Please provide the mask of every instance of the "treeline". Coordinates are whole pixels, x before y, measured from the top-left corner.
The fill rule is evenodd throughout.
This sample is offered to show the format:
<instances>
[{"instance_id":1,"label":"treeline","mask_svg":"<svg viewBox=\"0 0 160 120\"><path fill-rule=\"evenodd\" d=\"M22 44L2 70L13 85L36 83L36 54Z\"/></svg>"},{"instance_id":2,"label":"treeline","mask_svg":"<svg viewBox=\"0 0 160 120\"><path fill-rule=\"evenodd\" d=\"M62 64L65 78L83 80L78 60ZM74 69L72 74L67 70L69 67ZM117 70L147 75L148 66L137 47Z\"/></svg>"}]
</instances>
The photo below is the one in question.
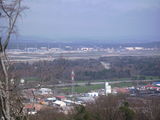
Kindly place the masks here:
<instances>
[{"instance_id":1,"label":"treeline","mask_svg":"<svg viewBox=\"0 0 160 120\"><path fill-rule=\"evenodd\" d=\"M124 78L139 79L145 79L149 78L146 76L160 76L160 57L137 57L133 56L135 57L103 57L98 59L94 59L84 60L85 59L79 60L71 60L59 59L52 61L42 61L30 64L28 63L17 63L12 66L10 70L14 72L15 76L18 76L22 78L29 78L32 80L55 81L53 82L64 81L70 81L71 79L71 71L74 70L75 72L75 79L76 81L83 80L88 80L92 81L93 80L114 79ZM106 70L104 66L104 65L101 64L101 62L108 64L108 68Z\"/></svg>"},{"instance_id":2,"label":"treeline","mask_svg":"<svg viewBox=\"0 0 160 120\"><path fill-rule=\"evenodd\" d=\"M72 109L66 114L65 114L62 112L58 112L58 110L52 108L50 109L46 109L42 110L35 115L31 116L29 116L30 120L76 120L160 120L160 102L159 97L145 98L133 98L121 95L117 96L111 96L102 96L100 97L94 102L86 104L86 106L76 106Z\"/></svg>"}]
</instances>

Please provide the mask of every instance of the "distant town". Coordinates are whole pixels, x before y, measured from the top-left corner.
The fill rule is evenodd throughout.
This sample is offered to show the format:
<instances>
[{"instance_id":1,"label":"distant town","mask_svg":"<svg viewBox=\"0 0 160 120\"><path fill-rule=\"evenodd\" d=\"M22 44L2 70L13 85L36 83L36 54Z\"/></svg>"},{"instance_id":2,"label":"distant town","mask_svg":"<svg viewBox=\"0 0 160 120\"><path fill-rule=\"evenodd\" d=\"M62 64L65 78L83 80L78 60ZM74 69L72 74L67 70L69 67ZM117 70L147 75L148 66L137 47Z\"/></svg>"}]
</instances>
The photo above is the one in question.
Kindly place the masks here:
<instances>
[{"instance_id":1,"label":"distant town","mask_svg":"<svg viewBox=\"0 0 160 120\"><path fill-rule=\"evenodd\" d=\"M68 114L74 107L76 105L81 105L85 106L85 104L94 102L99 97L101 96L116 95L122 94L127 95L132 99L140 97L140 98L158 96L156 97L160 96L160 82L151 82L151 84L143 85L137 87L133 86L129 87L125 87L121 88L117 87L111 88L111 86L108 82L104 82L104 88L100 89L99 89L85 93L78 93L80 94L75 93L74 88L70 93L72 94L65 95L61 93L62 94L57 94L55 93L55 89L45 88L38 87L36 88L24 89L23 92L22 91L25 100L24 101L24 108L27 113L28 111L28 114L35 114L39 111L43 109L52 108L57 108L59 112L63 112L64 114ZM25 83L22 79L21 83L22 81L21 88Z\"/></svg>"},{"instance_id":2,"label":"distant town","mask_svg":"<svg viewBox=\"0 0 160 120\"><path fill-rule=\"evenodd\" d=\"M14 49L11 49L7 50L7 52L11 61L20 62L31 62L47 60L47 61L51 61L55 59L61 58L70 59L95 59L100 57L113 56L153 56L160 55L159 51L160 49L160 48L154 48L156 47L151 48L145 47L127 47L129 46L124 47L120 46L117 48L112 47L108 48L94 47L80 47L74 48L70 46L65 46L62 48L50 48L46 47L34 48Z\"/></svg>"}]
</instances>

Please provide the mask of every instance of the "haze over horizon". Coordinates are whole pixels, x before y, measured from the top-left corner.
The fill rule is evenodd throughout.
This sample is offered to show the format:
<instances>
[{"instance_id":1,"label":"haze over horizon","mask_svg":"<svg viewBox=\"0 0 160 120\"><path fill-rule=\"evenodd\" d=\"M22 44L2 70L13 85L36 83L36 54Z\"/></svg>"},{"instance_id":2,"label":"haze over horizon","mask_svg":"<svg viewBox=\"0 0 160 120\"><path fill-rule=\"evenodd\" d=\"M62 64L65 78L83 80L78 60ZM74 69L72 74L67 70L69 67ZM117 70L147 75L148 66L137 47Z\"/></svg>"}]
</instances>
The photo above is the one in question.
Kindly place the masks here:
<instances>
[{"instance_id":1,"label":"haze over horizon","mask_svg":"<svg viewBox=\"0 0 160 120\"><path fill-rule=\"evenodd\" d=\"M159 16L160 8L160 0L120 0L122 1L116 0L37 0L29 0L24 3L30 9L26 11L22 21L20 19L19 26L20 35L25 36L35 37L42 38L47 38L51 40L67 41L72 40L70 41L81 40L101 40L105 41L109 40L120 41L118 40L133 41L144 41L142 42L149 41L160 41L160 33L159 35L160 27L160 14Z\"/></svg>"}]
</instances>

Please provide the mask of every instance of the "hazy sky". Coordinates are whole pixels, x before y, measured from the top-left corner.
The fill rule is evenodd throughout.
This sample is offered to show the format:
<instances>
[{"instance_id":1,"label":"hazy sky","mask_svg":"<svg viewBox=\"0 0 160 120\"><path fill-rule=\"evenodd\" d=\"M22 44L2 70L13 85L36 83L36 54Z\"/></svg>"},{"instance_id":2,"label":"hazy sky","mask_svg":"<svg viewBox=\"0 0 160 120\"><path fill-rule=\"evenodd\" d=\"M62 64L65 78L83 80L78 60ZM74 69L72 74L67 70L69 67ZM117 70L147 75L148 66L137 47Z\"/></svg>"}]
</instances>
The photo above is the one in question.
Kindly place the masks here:
<instances>
[{"instance_id":1,"label":"hazy sky","mask_svg":"<svg viewBox=\"0 0 160 120\"><path fill-rule=\"evenodd\" d=\"M26 36L30 36L47 38L59 40L81 40L79 39L107 40L111 38L117 39L121 38L130 39L135 39L148 40L146 39L155 40L160 40L160 0L26 0L25 4L31 9L25 11L25 15L23 16L23 20L19 21L19 26L20 34Z\"/></svg>"}]
</instances>

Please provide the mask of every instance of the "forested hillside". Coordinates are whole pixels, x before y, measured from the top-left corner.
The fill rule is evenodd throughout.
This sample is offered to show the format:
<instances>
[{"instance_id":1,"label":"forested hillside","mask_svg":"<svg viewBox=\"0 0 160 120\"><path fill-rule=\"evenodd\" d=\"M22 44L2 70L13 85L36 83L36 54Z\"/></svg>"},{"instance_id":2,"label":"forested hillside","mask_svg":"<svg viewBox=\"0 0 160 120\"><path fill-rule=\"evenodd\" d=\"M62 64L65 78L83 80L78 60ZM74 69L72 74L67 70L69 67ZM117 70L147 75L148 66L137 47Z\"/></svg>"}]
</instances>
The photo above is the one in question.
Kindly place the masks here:
<instances>
[{"instance_id":1,"label":"forested hillside","mask_svg":"<svg viewBox=\"0 0 160 120\"><path fill-rule=\"evenodd\" d=\"M160 57L137 57L133 56L135 57L104 57L97 59L81 60L83 59L77 60L72 60L58 59L50 62L48 61L42 61L30 64L28 63L17 63L13 65L11 70L15 72L17 76L28 79L33 80L54 81L54 82L61 81L70 81L70 75L72 70L74 70L76 75L75 80L77 81L82 80L80 81L91 80L100 80L111 79L109 80L122 78L139 79L151 79L155 77L160 77ZM108 65L107 66L106 68L104 64Z\"/></svg>"}]
</instances>

